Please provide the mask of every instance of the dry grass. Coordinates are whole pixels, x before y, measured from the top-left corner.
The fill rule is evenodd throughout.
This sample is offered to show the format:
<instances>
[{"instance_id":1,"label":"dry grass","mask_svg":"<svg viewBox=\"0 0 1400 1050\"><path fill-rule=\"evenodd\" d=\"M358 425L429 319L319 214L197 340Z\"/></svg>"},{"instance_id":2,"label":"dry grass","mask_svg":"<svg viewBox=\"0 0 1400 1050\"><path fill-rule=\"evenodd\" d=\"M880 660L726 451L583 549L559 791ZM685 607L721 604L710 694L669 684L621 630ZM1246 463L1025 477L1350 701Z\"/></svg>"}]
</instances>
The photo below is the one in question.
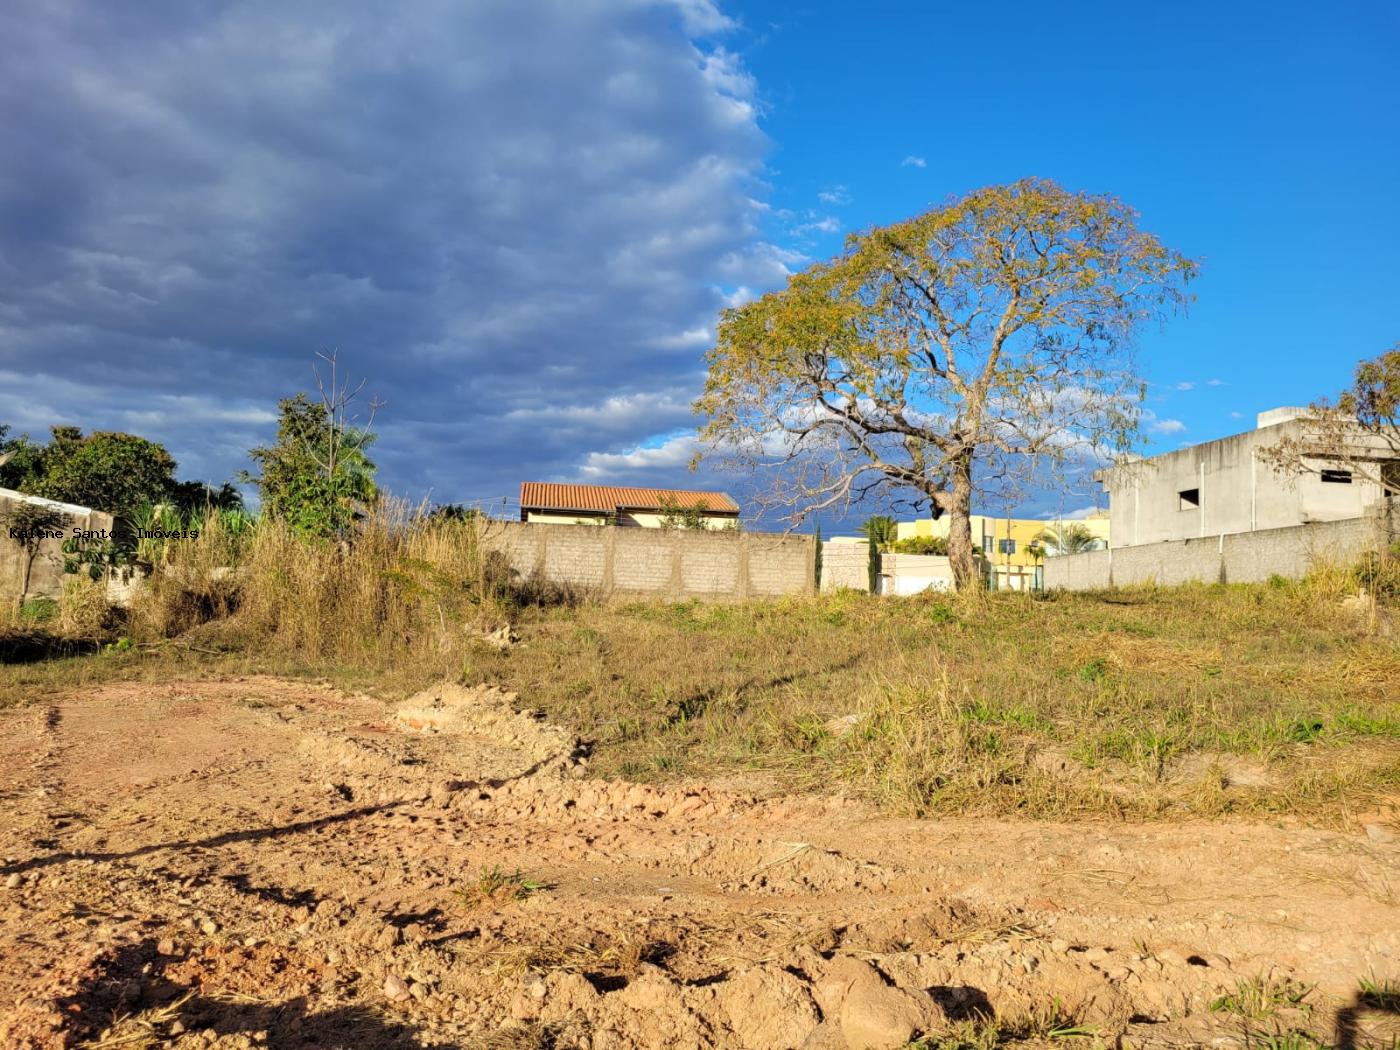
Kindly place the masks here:
<instances>
[{"instance_id":1,"label":"dry grass","mask_svg":"<svg viewBox=\"0 0 1400 1050\"><path fill-rule=\"evenodd\" d=\"M1400 657L1393 606L1357 601L1358 575L1328 568L1304 583L1135 589L1103 594L923 596L895 600L852 593L729 604L544 605L517 588L484 555L480 522L427 519L413 508L389 505L363 527L354 545L306 544L272 522L234 533L213 522L198 541L176 544L123 630L132 641L89 656L21 663L0 670L0 705L112 678L262 671L314 675L401 695L445 677L500 684L595 743L595 770L647 781L717 775L776 790L833 790L862 794L897 812L1146 817L1274 813L1340 821L1400 788ZM61 614L71 632L95 629L101 612L76 588ZM522 640L504 651L482 641L482 635L510 620Z\"/></svg>"},{"instance_id":2,"label":"dry grass","mask_svg":"<svg viewBox=\"0 0 1400 1050\"><path fill-rule=\"evenodd\" d=\"M475 652L464 673L469 680L503 683L597 742L600 771L653 780L730 774L777 787L858 791L899 812L1162 817L1264 811L1341 817L1400 783L1400 647L1350 616L1337 594L1309 585L1183 588L1094 595L879 599L854 594L731 605L643 605L531 611L519 626L524 643L508 653Z\"/></svg>"}]
</instances>

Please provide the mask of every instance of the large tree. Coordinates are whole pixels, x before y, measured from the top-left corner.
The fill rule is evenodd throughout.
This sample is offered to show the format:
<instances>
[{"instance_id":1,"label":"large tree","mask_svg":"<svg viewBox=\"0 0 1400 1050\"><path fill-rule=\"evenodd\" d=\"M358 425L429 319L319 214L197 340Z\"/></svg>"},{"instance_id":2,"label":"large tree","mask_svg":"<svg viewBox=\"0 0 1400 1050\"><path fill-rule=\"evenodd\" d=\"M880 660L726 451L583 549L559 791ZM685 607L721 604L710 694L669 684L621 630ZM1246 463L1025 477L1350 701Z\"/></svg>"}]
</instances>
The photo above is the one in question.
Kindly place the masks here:
<instances>
[{"instance_id":1,"label":"large tree","mask_svg":"<svg viewBox=\"0 0 1400 1050\"><path fill-rule=\"evenodd\" d=\"M1388 494L1400 494L1400 344L1356 366L1352 383L1334 402L1323 397L1309 407L1299 435L1287 437L1262 451L1262 459L1280 473L1290 475L1320 474L1323 470L1340 469L1381 486Z\"/></svg>"},{"instance_id":2,"label":"large tree","mask_svg":"<svg viewBox=\"0 0 1400 1050\"><path fill-rule=\"evenodd\" d=\"M969 517L975 493L1047 476L1088 455L1104 457L1129 451L1136 437L1142 389L1131 360L1132 337L1143 323L1184 307L1196 264L1138 228L1136 214L1114 198L1067 191L1047 180L1027 180L974 192L910 220L851 237L843 254L792 277L786 288L723 313L697 410L710 417L701 432L704 452L742 467L776 467L768 502L783 507L793 521L894 488L914 505L950 515L949 554L959 588L977 581Z\"/></svg>"},{"instance_id":3,"label":"large tree","mask_svg":"<svg viewBox=\"0 0 1400 1050\"><path fill-rule=\"evenodd\" d=\"M163 446L139 436L120 432L98 431L85 436L77 426L54 426L49 444L40 446L23 437L5 442L7 447L0 456L0 481L9 487L35 495L105 511L126 519L142 505L163 500L174 485L175 460Z\"/></svg>"}]
</instances>

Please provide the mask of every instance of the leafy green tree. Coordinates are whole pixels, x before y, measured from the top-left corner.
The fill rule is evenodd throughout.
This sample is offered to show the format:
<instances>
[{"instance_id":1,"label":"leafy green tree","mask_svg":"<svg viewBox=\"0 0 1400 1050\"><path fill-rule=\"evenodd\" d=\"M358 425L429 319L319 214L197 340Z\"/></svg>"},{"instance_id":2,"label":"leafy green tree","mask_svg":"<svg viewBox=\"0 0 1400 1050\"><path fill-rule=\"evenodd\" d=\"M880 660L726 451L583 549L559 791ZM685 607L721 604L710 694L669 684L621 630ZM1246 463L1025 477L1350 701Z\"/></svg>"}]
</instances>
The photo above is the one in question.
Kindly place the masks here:
<instances>
[{"instance_id":1,"label":"leafy green tree","mask_svg":"<svg viewBox=\"0 0 1400 1050\"><path fill-rule=\"evenodd\" d=\"M174 484L175 460L163 446L138 436L119 432L100 431L84 436L79 428L70 426L53 426L51 440L46 446L34 446L25 441L5 468L15 467L23 475L14 479L21 491L126 517L142 504L163 499Z\"/></svg>"},{"instance_id":2,"label":"leafy green tree","mask_svg":"<svg viewBox=\"0 0 1400 1050\"><path fill-rule=\"evenodd\" d=\"M43 447L30 441L26 433L13 438L9 437L11 426L0 423L0 487L33 494L33 487L40 475Z\"/></svg>"},{"instance_id":3,"label":"leafy green tree","mask_svg":"<svg viewBox=\"0 0 1400 1050\"><path fill-rule=\"evenodd\" d=\"M358 427L349 411L364 382L353 390L338 379L336 355L317 355L330 366L328 380L317 371L319 401L302 392L279 402L279 424L276 444L253 448L249 454L259 468L259 473L242 472L241 479L258 486L263 512L288 522L300 535L327 538L347 535L354 522L379 498L374 478L376 467L366 453L377 437L369 430L380 403L371 400L369 422Z\"/></svg>"},{"instance_id":4,"label":"leafy green tree","mask_svg":"<svg viewBox=\"0 0 1400 1050\"><path fill-rule=\"evenodd\" d=\"M1097 536L1086 526L1077 522L1058 522L1039 532L1032 542L1040 548L1044 554L1053 556L1080 553L1099 549L1103 544L1101 538Z\"/></svg>"},{"instance_id":5,"label":"leafy green tree","mask_svg":"<svg viewBox=\"0 0 1400 1050\"><path fill-rule=\"evenodd\" d=\"M168 495L168 500L183 518L197 517L210 511L234 511L243 509L243 494L229 481L216 488L210 484L198 481L175 482Z\"/></svg>"},{"instance_id":6,"label":"leafy green tree","mask_svg":"<svg viewBox=\"0 0 1400 1050\"><path fill-rule=\"evenodd\" d=\"M843 254L791 277L787 287L723 313L698 410L710 419L701 431L705 455L720 457L739 468L771 467L778 480L765 502L786 509L793 520L893 491L950 515L949 555L959 588L977 584L970 524L972 500L978 491L1002 491L1067 468L1088 455L1103 458L1131 450L1136 440L1142 391L1128 352L1141 325L1183 307L1197 265L1138 228L1136 213L1112 197L1070 192L1046 180L1030 179L976 191L910 220L851 237Z\"/></svg>"},{"instance_id":7,"label":"leafy green tree","mask_svg":"<svg viewBox=\"0 0 1400 1050\"><path fill-rule=\"evenodd\" d=\"M344 440L337 456L331 457L330 447L334 441L332 417L324 405L312 401L305 393L279 401L279 424L276 444L252 448L249 454L260 470L257 474L244 472L242 479L258 486L263 513L286 520L296 531L306 536L331 537L345 534L359 514L378 497L374 479L376 467L365 452L376 435L356 430L339 436Z\"/></svg>"}]
</instances>

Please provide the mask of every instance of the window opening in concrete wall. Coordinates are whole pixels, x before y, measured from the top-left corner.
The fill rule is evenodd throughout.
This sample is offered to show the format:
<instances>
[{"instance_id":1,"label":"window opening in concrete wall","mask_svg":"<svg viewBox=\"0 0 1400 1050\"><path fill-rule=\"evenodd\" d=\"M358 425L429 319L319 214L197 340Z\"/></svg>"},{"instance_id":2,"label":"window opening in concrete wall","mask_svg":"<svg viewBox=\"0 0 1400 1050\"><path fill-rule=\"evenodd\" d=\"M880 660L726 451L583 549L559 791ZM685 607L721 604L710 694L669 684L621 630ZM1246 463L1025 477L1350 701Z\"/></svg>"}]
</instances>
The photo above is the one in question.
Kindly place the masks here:
<instances>
[{"instance_id":1,"label":"window opening in concrete wall","mask_svg":"<svg viewBox=\"0 0 1400 1050\"><path fill-rule=\"evenodd\" d=\"M1200 493L1198 488L1191 488L1193 489L1182 490L1178 492L1179 504L1179 510L1186 510L1199 509L1200 505Z\"/></svg>"},{"instance_id":2,"label":"window opening in concrete wall","mask_svg":"<svg viewBox=\"0 0 1400 1050\"><path fill-rule=\"evenodd\" d=\"M1325 483L1344 484L1352 484L1352 474L1350 470L1332 469L1322 469L1320 472L1321 481Z\"/></svg>"}]
</instances>

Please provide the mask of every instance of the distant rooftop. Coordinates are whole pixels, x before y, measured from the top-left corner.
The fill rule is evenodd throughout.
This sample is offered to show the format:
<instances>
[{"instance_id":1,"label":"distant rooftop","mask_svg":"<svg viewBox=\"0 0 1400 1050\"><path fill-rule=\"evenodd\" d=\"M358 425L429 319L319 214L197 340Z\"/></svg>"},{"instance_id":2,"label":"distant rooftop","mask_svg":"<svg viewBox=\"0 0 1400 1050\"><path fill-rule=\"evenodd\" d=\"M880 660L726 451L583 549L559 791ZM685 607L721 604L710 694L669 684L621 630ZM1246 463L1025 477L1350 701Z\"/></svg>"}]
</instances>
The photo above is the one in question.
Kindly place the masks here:
<instances>
[{"instance_id":1,"label":"distant rooftop","mask_svg":"<svg viewBox=\"0 0 1400 1050\"><path fill-rule=\"evenodd\" d=\"M738 514L741 508L726 493L652 488L530 482L522 482L520 492L520 510L553 510L602 513L613 513L626 510L663 511L671 507L679 509L697 509L717 514Z\"/></svg>"}]
</instances>

